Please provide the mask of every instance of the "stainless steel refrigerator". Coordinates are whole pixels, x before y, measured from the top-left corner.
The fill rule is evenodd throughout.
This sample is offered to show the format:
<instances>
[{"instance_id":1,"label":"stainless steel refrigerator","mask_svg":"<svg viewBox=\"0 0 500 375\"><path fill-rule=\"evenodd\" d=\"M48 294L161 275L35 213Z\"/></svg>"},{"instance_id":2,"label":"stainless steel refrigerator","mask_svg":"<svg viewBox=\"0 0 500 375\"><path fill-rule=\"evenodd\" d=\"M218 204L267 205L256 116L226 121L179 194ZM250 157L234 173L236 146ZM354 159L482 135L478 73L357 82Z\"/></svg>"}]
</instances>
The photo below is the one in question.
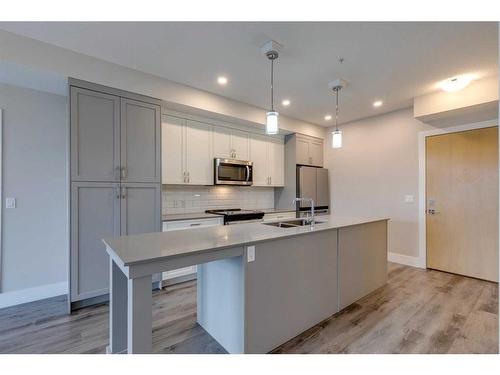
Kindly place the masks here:
<instances>
[{"instance_id":1,"label":"stainless steel refrigerator","mask_svg":"<svg viewBox=\"0 0 500 375\"><path fill-rule=\"evenodd\" d=\"M325 214L330 212L330 199L328 173L328 169L322 168L303 166L297 166L297 197L304 198L310 198L314 200L315 206L315 211L319 214ZM310 211L310 202L297 202L297 210L299 215L301 216Z\"/></svg>"}]
</instances>

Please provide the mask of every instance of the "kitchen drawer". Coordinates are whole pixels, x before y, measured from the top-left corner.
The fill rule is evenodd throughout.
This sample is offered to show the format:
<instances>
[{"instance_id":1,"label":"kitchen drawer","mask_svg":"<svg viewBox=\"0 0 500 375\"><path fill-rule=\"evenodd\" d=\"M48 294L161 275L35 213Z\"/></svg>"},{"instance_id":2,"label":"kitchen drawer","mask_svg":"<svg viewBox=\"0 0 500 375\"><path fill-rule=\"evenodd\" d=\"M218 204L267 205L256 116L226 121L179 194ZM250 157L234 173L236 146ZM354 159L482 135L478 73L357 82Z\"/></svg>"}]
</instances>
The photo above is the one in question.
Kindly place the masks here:
<instances>
[{"instance_id":1,"label":"kitchen drawer","mask_svg":"<svg viewBox=\"0 0 500 375\"><path fill-rule=\"evenodd\" d=\"M265 214L264 218L264 222L276 220L292 219L296 217L296 215L295 211L291 211L289 212L281 212L271 213Z\"/></svg>"},{"instance_id":2,"label":"kitchen drawer","mask_svg":"<svg viewBox=\"0 0 500 375\"><path fill-rule=\"evenodd\" d=\"M223 221L222 217L220 218L216 217L216 218L203 219L185 220L168 221L164 221L162 225L162 231L181 230L186 229L190 229L203 226L207 226L222 225Z\"/></svg>"}]
</instances>

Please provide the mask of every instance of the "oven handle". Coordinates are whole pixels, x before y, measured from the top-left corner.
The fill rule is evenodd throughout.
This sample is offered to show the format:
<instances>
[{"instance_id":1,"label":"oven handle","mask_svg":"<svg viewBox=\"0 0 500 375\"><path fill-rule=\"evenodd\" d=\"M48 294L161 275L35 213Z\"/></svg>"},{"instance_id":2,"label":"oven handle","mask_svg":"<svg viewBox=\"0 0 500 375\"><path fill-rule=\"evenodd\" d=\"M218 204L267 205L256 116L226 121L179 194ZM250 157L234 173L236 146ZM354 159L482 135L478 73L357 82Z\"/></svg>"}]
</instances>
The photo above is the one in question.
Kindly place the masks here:
<instances>
[{"instance_id":1,"label":"oven handle","mask_svg":"<svg viewBox=\"0 0 500 375\"><path fill-rule=\"evenodd\" d=\"M247 171L246 182L249 182L250 176L250 166L247 165L246 168Z\"/></svg>"}]
</instances>

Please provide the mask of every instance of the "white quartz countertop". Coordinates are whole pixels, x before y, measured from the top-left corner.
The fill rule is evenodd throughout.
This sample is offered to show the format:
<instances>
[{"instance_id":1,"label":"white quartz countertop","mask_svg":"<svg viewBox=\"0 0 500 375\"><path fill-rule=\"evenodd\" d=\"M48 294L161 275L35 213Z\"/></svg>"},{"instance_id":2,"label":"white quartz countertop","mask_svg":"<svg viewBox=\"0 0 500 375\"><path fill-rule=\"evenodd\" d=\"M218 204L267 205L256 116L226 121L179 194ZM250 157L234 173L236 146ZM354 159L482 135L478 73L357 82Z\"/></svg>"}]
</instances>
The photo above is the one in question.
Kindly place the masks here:
<instances>
[{"instance_id":1,"label":"white quartz countertop","mask_svg":"<svg viewBox=\"0 0 500 375\"><path fill-rule=\"evenodd\" d=\"M351 217L332 215L322 215L315 219L321 223L316 223L313 228L306 226L294 228L281 228L260 223L253 223L223 226L202 227L186 230L178 230L117 237L104 239L108 253L118 258L126 266L159 260L163 260L196 254L201 252L247 245L293 236L310 234L319 231L328 230L390 219L385 217Z\"/></svg>"}]
</instances>

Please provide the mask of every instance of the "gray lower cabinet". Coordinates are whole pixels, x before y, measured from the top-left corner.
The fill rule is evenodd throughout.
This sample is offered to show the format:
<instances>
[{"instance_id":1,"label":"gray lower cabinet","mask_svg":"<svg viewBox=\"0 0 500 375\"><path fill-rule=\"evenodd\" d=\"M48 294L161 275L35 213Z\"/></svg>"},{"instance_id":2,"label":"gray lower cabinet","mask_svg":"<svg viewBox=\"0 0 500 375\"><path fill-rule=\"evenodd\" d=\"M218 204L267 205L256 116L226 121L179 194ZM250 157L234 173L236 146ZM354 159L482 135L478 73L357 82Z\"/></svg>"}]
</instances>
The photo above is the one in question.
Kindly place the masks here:
<instances>
[{"instance_id":1,"label":"gray lower cabinet","mask_svg":"<svg viewBox=\"0 0 500 375\"><path fill-rule=\"evenodd\" d=\"M121 203L121 235L129 235L154 232L161 231L161 196L161 184L126 183L121 185L121 192L122 196Z\"/></svg>"},{"instance_id":2,"label":"gray lower cabinet","mask_svg":"<svg viewBox=\"0 0 500 375\"><path fill-rule=\"evenodd\" d=\"M161 183L161 114L160 106L129 99L121 98L121 160L122 176L121 180L126 182Z\"/></svg>"},{"instance_id":3,"label":"gray lower cabinet","mask_svg":"<svg viewBox=\"0 0 500 375\"><path fill-rule=\"evenodd\" d=\"M339 295L339 308L343 309L378 288L386 284L387 280L387 220L338 229Z\"/></svg>"},{"instance_id":4,"label":"gray lower cabinet","mask_svg":"<svg viewBox=\"0 0 500 375\"><path fill-rule=\"evenodd\" d=\"M71 303L107 294L109 285L109 258L106 252L102 239L106 237L161 231L161 184L76 182L72 183L71 224Z\"/></svg>"},{"instance_id":5,"label":"gray lower cabinet","mask_svg":"<svg viewBox=\"0 0 500 375\"><path fill-rule=\"evenodd\" d=\"M109 273L109 260L101 238L120 235L120 213L119 184L112 183L86 182L74 182L71 189L71 244L70 264L71 278L71 302L82 300L102 295L108 293Z\"/></svg>"},{"instance_id":6,"label":"gray lower cabinet","mask_svg":"<svg viewBox=\"0 0 500 375\"><path fill-rule=\"evenodd\" d=\"M120 181L120 97L77 87L71 87L70 91L71 143L71 181Z\"/></svg>"}]
</instances>

